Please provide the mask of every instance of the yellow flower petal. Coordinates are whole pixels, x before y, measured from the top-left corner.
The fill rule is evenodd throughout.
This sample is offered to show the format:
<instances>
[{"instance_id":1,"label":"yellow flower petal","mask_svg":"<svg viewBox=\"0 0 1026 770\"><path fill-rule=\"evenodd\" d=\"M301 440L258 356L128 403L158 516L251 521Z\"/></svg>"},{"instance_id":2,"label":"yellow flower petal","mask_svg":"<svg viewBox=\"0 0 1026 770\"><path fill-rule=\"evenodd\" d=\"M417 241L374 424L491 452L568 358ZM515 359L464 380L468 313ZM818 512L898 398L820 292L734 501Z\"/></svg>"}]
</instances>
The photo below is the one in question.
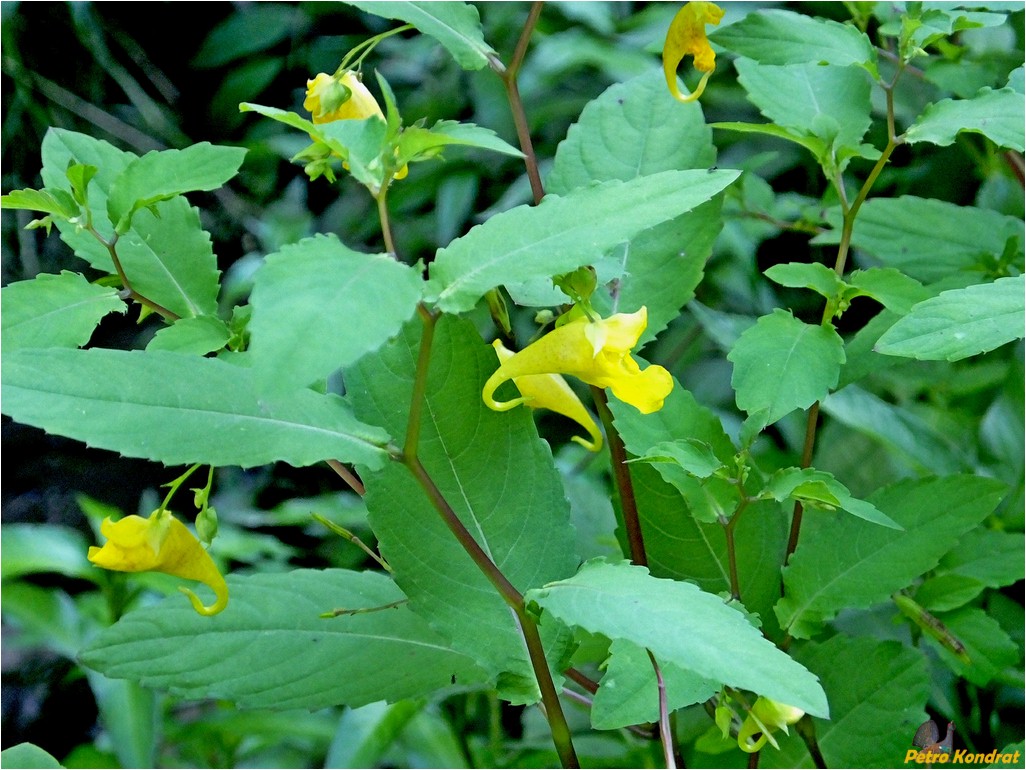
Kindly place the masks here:
<instances>
[{"instance_id":1,"label":"yellow flower petal","mask_svg":"<svg viewBox=\"0 0 1026 770\"><path fill-rule=\"evenodd\" d=\"M133 515L114 522L107 518L101 525L101 532L108 541L101 547L89 547L88 560L103 568L115 571L132 572L156 571L204 583L214 591L216 598L214 605L204 606L195 593L184 587L180 589L187 595L198 613L212 615L224 610L228 601L227 585L208 553L183 523L166 512L157 510L148 519Z\"/></svg>"},{"instance_id":2,"label":"yellow flower petal","mask_svg":"<svg viewBox=\"0 0 1026 770\"><path fill-rule=\"evenodd\" d=\"M685 4L674 18L668 30L663 52L663 65L666 81L671 94L680 101L687 102L696 100L704 90L709 77L715 68L715 54L706 35L705 24L718 25L725 12L713 3L696 0ZM693 56L695 69L705 73L693 93L687 96L682 95L678 87L676 74L678 66L686 55Z\"/></svg>"},{"instance_id":3,"label":"yellow flower petal","mask_svg":"<svg viewBox=\"0 0 1026 770\"><path fill-rule=\"evenodd\" d=\"M312 114L312 120L316 125L344 119L364 119L375 115L385 118L373 95L352 71L346 71L338 80L325 73L318 73L313 80L307 80L307 95L303 106ZM349 99L339 100L340 94L344 94L344 88L349 90Z\"/></svg>"},{"instance_id":4,"label":"yellow flower petal","mask_svg":"<svg viewBox=\"0 0 1026 770\"><path fill-rule=\"evenodd\" d=\"M482 394L483 400L491 409L504 410L526 402L524 398L501 403L494 399L494 393L503 382L532 375L553 374L569 374L597 387L610 388L617 397L646 414L660 409L673 386L672 378L663 367L653 365L643 371L629 353L647 326L647 309L643 307L634 314L619 314L596 322L580 317L558 327L502 363L485 384Z\"/></svg>"},{"instance_id":5,"label":"yellow flower petal","mask_svg":"<svg viewBox=\"0 0 1026 770\"><path fill-rule=\"evenodd\" d=\"M514 378L514 383L523 397L523 403L532 408L543 408L555 412L575 421L585 429L591 437L590 441L576 435L571 439L591 451L598 451L602 444L602 435L595 421L562 376L551 374L526 375ZM497 340L492 343L501 364L516 355L504 347L501 341Z\"/></svg>"}]
</instances>

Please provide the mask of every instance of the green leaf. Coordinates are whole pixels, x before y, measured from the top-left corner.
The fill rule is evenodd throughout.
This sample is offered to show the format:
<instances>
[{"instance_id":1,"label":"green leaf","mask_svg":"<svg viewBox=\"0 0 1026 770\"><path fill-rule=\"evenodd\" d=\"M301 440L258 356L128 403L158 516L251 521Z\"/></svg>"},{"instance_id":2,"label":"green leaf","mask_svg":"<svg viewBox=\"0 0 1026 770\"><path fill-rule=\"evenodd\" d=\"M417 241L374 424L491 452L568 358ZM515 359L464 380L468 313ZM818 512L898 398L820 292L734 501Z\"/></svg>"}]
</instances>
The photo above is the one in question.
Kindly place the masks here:
<instances>
[{"instance_id":1,"label":"green leaf","mask_svg":"<svg viewBox=\"0 0 1026 770\"><path fill-rule=\"evenodd\" d=\"M419 457L431 477L470 533L520 592L573 573L578 561L563 487L547 445L539 439L530 413L525 408L499 413L485 407L480 390L499 362L470 322L443 315L435 327L422 416ZM523 702L538 700L536 685L515 619L502 598L454 537L413 475L400 464L390 464L377 473L363 473L369 520L398 583L410 599L410 607L450 640L454 649L475 657L491 677L500 674L506 697ZM421 321L410 322L400 337L346 371L346 383L358 417L382 425L394 436L405 435L420 344Z\"/></svg>"},{"instance_id":2,"label":"green leaf","mask_svg":"<svg viewBox=\"0 0 1026 770\"><path fill-rule=\"evenodd\" d=\"M699 521L679 491L662 479L651 465L637 463L630 466L650 568L653 575L691 581L707 592L726 595L732 590L725 532L722 524ZM741 597L745 608L761 616L764 626L775 623L772 606L780 597L780 571L787 539L786 522L775 501L750 504L734 531L735 551ZM766 633L772 637L772 628Z\"/></svg>"},{"instance_id":3,"label":"green leaf","mask_svg":"<svg viewBox=\"0 0 1026 770\"><path fill-rule=\"evenodd\" d=\"M951 633L965 646L969 662L961 659L930 636L924 637L951 669L959 676L980 687L985 687L1005 670L1017 667L1021 660L1021 652L1018 646L1001 627L999 623L981 608L971 607L937 616Z\"/></svg>"},{"instance_id":4,"label":"green leaf","mask_svg":"<svg viewBox=\"0 0 1026 770\"><path fill-rule=\"evenodd\" d=\"M659 721L658 691L655 671L645 649L624 639L616 639L612 643L599 689L593 700L591 715L592 726L600 731ZM664 682L668 707L670 711L707 700L718 691L720 683L700 677L688 670L666 662L658 661Z\"/></svg>"},{"instance_id":5,"label":"green leaf","mask_svg":"<svg viewBox=\"0 0 1026 770\"><path fill-rule=\"evenodd\" d=\"M856 220L852 237L852 245L873 255L886 267L893 267L918 280L929 283L941 280L956 272L981 268L986 259L995 260L1003 254L1009 241L1017 244L1017 252L1021 260L1023 237L1022 219L1003 215L993 210L957 205L944 201L907 196L895 198L873 198L864 204ZM833 211L828 217L836 228L813 239L814 244L834 244L840 241L840 214Z\"/></svg>"},{"instance_id":6,"label":"green leaf","mask_svg":"<svg viewBox=\"0 0 1026 770\"><path fill-rule=\"evenodd\" d=\"M696 402L692 394L676 383L660 411L649 415L642 415L632 407L628 407L614 398L610 399L610 408L615 418L615 423L628 451L652 465L662 478L675 487L685 499L689 515L702 522L717 522L722 518L730 516L741 500L735 486L722 478L709 478L722 466L733 467L736 450L714 414Z\"/></svg>"},{"instance_id":7,"label":"green leaf","mask_svg":"<svg viewBox=\"0 0 1026 770\"><path fill-rule=\"evenodd\" d=\"M4 581L27 575L50 572L77 578L92 578L94 571L86 558L87 544L81 533L69 527L55 525L37 524L7 523L0 530L1 550L3 551L2 576Z\"/></svg>"},{"instance_id":8,"label":"green leaf","mask_svg":"<svg viewBox=\"0 0 1026 770\"><path fill-rule=\"evenodd\" d=\"M4 768L40 768L47 769L64 767L57 759L35 744L22 742L0 752L0 761Z\"/></svg>"},{"instance_id":9,"label":"green leaf","mask_svg":"<svg viewBox=\"0 0 1026 770\"><path fill-rule=\"evenodd\" d=\"M930 294L919 282L895 268L868 268L870 269L853 271L847 278L848 283L858 290L859 295L872 297L890 310L903 315L909 312L913 305L928 298Z\"/></svg>"},{"instance_id":10,"label":"green leaf","mask_svg":"<svg viewBox=\"0 0 1026 770\"><path fill-rule=\"evenodd\" d=\"M191 318L183 318L158 331L146 347L147 351L161 350L201 356L223 349L229 341L230 333L226 324L215 316L198 316Z\"/></svg>"},{"instance_id":11,"label":"green leaf","mask_svg":"<svg viewBox=\"0 0 1026 770\"><path fill-rule=\"evenodd\" d=\"M954 361L992 350L1013 340L1023 338L1026 325L1026 276L998 278L992 283L945 291L916 305L881 336L874 348L879 353L925 360L942 360Z\"/></svg>"},{"instance_id":12,"label":"green leaf","mask_svg":"<svg viewBox=\"0 0 1026 770\"><path fill-rule=\"evenodd\" d=\"M472 4L461 2L405 2L390 0L345 0L350 4L368 13L388 19L400 20L413 25L421 32L435 38L446 48L463 69L478 70L488 65L489 59L496 52L484 41L478 11Z\"/></svg>"},{"instance_id":13,"label":"green leaf","mask_svg":"<svg viewBox=\"0 0 1026 770\"><path fill-rule=\"evenodd\" d=\"M522 152L503 140L492 130L469 123L464 123L448 120L437 121L430 129L413 126L405 128L399 136L397 165L402 165L408 162L434 157L446 146L466 146L489 150L516 157L523 157Z\"/></svg>"},{"instance_id":14,"label":"green leaf","mask_svg":"<svg viewBox=\"0 0 1026 770\"><path fill-rule=\"evenodd\" d=\"M74 199L67 191L62 189L50 190L44 188L43 190L28 189L14 190L7 194L0 197L0 206L7 209L21 209L44 212L65 219L70 219L79 213L79 208Z\"/></svg>"},{"instance_id":15,"label":"green leaf","mask_svg":"<svg viewBox=\"0 0 1026 770\"><path fill-rule=\"evenodd\" d=\"M520 282L539 275L557 275L594 262L599 256L651 227L671 219L711 199L738 176L735 171L667 171L624 182L612 181L576 190L563 197L548 196L539 206L520 206L495 216L439 251L430 268L429 296L446 312L457 313L470 310L488 290L502 284Z\"/></svg>"},{"instance_id":16,"label":"green leaf","mask_svg":"<svg viewBox=\"0 0 1026 770\"><path fill-rule=\"evenodd\" d=\"M800 502L808 508L820 508L828 511L840 508L861 519L887 527L900 530L901 526L870 503L853 497L847 488L829 473L811 468L786 468L773 473L764 490L779 502L789 498Z\"/></svg>"},{"instance_id":17,"label":"green leaf","mask_svg":"<svg viewBox=\"0 0 1026 770\"><path fill-rule=\"evenodd\" d=\"M996 588L1011 585L1024 578L1024 568L1022 556L1024 549L1024 534L984 529L978 529L968 533L960 539L958 545L941 559L937 574L951 574L971 578L989 587Z\"/></svg>"},{"instance_id":18,"label":"green leaf","mask_svg":"<svg viewBox=\"0 0 1026 770\"><path fill-rule=\"evenodd\" d=\"M346 247L334 236L319 235L296 243L266 257L264 265L256 272L250 302L254 311L248 326L251 337L249 351L257 380L268 387L305 387L352 363L398 333L403 323L413 315L424 285L417 271L385 255L361 254Z\"/></svg>"},{"instance_id":19,"label":"green leaf","mask_svg":"<svg viewBox=\"0 0 1026 770\"><path fill-rule=\"evenodd\" d=\"M116 246L118 257L129 280L136 291L182 317L190 317L216 314L219 285L219 273L209 234L202 230L198 210L190 206L184 196L156 203L151 209L140 210L132 217L132 228L119 238ZM115 269L107 248L87 232L58 222L62 239L81 257L97 269L114 275Z\"/></svg>"},{"instance_id":20,"label":"green leaf","mask_svg":"<svg viewBox=\"0 0 1026 770\"><path fill-rule=\"evenodd\" d=\"M178 150L152 151L130 162L110 184L107 203L108 215L118 234L128 231L134 213L138 210L187 192L215 190L237 174L246 153L244 148L212 145L206 141Z\"/></svg>"},{"instance_id":21,"label":"green leaf","mask_svg":"<svg viewBox=\"0 0 1026 770\"><path fill-rule=\"evenodd\" d=\"M760 64L747 59L738 59L733 63L738 72L738 79L759 111L774 124L822 139L827 147L857 149L871 123L870 80L865 72L853 68L807 64L780 66Z\"/></svg>"},{"instance_id":22,"label":"green leaf","mask_svg":"<svg viewBox=\"0 0 1026 770\"><path fill-rule=\"evenodd\" d=\"M928 107L907 130L905 135L907 143L928 142L942 146L952 145L959 133L964 131L982 134L998 146L1024 152L1024 125L1026 121L1026 108L1022 94L1009 87L995 90L985 86L971 99L945 99Z\"/></svg>"},{"instance_id":23,"label":"green leaf","mask_svg":"<svg viewBox=\"0 0 1026 770\"><path fill-rule=\"evenodd\" d=\"M125 306L115 289L91 284L80 274L65 271L58 275L40 273L34 280L12 283L0 290L3 306L3 313L0 322L3 349L9 351L21 348L78 347L88 342L98 322L110 312L125 312Z\"/></svg>"},{"instance_id":24,"label":"green leaf","mask_svg":"<svg viewBox=\"0 0 1026 770\"><path fill-rule=\"evenodd\" d=\"M744 15L739 21L712 32L709 37L712 42L727 49L740 56L755 60L762 64L779 65L804 64L859 65L877 78L876 51L868 37L853 26L783 10L764 10Z\"/></svg>"},{"instance_id":25,"label":"green leaf","mask_svg":"<svg viewBox=\"0 0 1026 770\"><path fill-rule=\"evenodd\" d=\"M618 179L625 182L638 177L676 169L707 169L715 164L716 154L711 134L698 103L684 104L666 97L665 77L657 69L612 87L587 105L558 148L545 190L560 196L593 183ZM606 282L615 282L611 294L604 291L593 296L596 309L605 315L634 311L644 305L648 310L648 326L642 338L642 344L654 338L679 313L679 309L691 299L722 223L720 215L721 199L717 197L695 209L638 235L610 257L611 274L599 276ZM556 304L565 301L558 291L544 304Z\"/></svg>"},{"instance_id":26,"label":"green leaf","mask_svg":"<svg viewBox=\"0 0 1026 770\"><path fill-rule=\"evenodd\" d=\"M565 195L578 188L600 181L616 180L625 181L669 170L709 168L715 163L716 153L710 129L705 123L701 106L697 103L684 104L666 97L666 84L662 71L654 70L623 83L614 84L585 106L576 123L570 126L566 137L559 145L545 185L547 191L557 195Z\"/></svg>"},{"instance_id":27,"label":"green leaf","mask_svg":"<svg viewBox=\"0 0 1026 770\"><path fill-rule=\"evenodd\" d=\"M738 407L752 415L758 412L763 425L772 424L795 409L805 409L826 396L837 383L841 364L845 361L843 342L833 328L803 323L784 310L776 309L772 314L761 317L755 325L743 333L728 356L734 367L731 383L735 390Z\"/></svg>"},{"instance_id":28,"label":"green leaf","mask_svg":"<svg viewBox=\"0 0 1026 770\"><path fill-rule=\"evenodd\" d=\"M787 263L774 265L763 272L766 276L780 285L793 288L810 288L829 300L837 297L846 285L837 275L835 271L821 263Z\"/></svg>"},{"instance_id":29,"label":"green leaf","mask_svg":"<svg viewBox=\"0 0 1026 770\"><path fill-rule=\"evenodd\" d=\"M828 767L886 767L899 765L919 725L927 718L924 710L930 690L930 675L924 654L893 641L884 641L870 636L850 637L839 634L820 644L804 644L797 648L795 655L798 661L819 676L830 697L831 720L813 719L817 741ZM780 751L764 750L760 756L760 766L784 768L814 768L803 740L795 730L787 737L779 736Z\"/></svg>"},{"instance_id":30,"label":"green leaf","mask_svg":"<svg viewBox=\"0 0 1026 770\"><path fill-rule=\"evenodd\" d=\"M99 227L107 218L106 209L107 193L112 182L137 155L123 151L106 142L87 135L58 128L50 128L44 137L42 145L42 156L43 166L41 175L47 190L63 189L70 195L74 188L68 177L69 168L77 165L94 167L97 171L87 187L89 206L95 225Z\"/></svg>"},{"instance_id":31,"label":"green leaf","mask_svg":"<svg viewBox=\"0 0 1026 770\"><path fill-rule=\"evenodd\" d=\"M199 616L180 596L169 597L159 604L129 613L89 644L80 656L84 664L113 678L130 678L149 688L166 689L187 698L226 698L245 708L271 707L316 709L342 704L357 706L383 699L394 701L450 688L454 677L460 686L482 682L482 672L466 657L448 649L444 641L403 603L404 595L386 575L329 569L227 577L231 601L225 611L214 617ZM369 611L329 618L319 616L338 608Z\"/></svg>"},{"instance_id":32,"label":"green leaf","mask_svg":"<svg viewBox=\"0 0 1026 770\"><path fill-rule=\"evenodd\" d=\"M357 422L340 398L303 389L270 397L255 387L252 371L223 361L161 351L80 350L50 349L5 352L2 370L4 390L3 410L15 420L129 456L160 461L168 465L197 463L249 467L281 460L300 467L328 459L363 463L379 468L386 460L386 434L380 429Z\"/></svg>"},{"instance_id":33,"label":"green leaf","mask_svg":"<svg viewBox=\"0 0 1026 770\"><path fill-rule=\"evenodd\" d=\"M693 584L652 577L645 568L622 562L618 564L590 560L572 577L529 591L524 599L568 623L615 640L623 639L652 651L659 661L665 661L713 681L755 692L824 717L828 710L826 697L815 677L767 640L735 609L716 596L703 592Z\"/></svg>"},{"instance_id":34,"label":"green leaf","mask_svg":"<svg viewBox=\"0 0 1026 770\"><path fill-rule=\"evenodd\" d=\"M723 467L723 463L718 460L708 445L696 439L687 438L674 441L666 441L655 444L642 456L633 461L645 461L651 463L675 463L690 475L702 479L708 478L718 470Z\"/></svg>"},{"instance_id":35,"label":"green leaf","mask_svg":"<svg viewBox=\"0 0 1026 770\"><path fill-rule=\"evenodd\" d=\"M385 122L375 114L363 120L354 119L333 121L318 125L314 137L322 136L329 146L344 148L339 154L345 159L349 166L349 172L354 178L373 192L384 184L386 169L382 160L388 152L388 128Z\"/></svg>"},{"instance_id":36,"label":"green leaf","mask_svg":"<svg viewBox=\"0 0 1026 770\"><path fill-rule=\"evenodd\" d=\"M704 486L696 479L689 479L681 470L676 477L667 472L675 467L667 462L653 465L631 462L630 467L650 565L653 575L693 581L703 590L714 593L731 591L724 527L716 519L719 513L729 517L739 501L734 486L718 478ZM697 402L691 393L676 383L660 411L642 416L636 409L613 398L609 402L617 430L631 455L644 455L650 447L687 436L708 445L723 464L732 468L737 450L714 412ZM753 503L735 528L735 545L740 587L745 606L772 621L771 605L779 598L780 571L787 534L776 503ZM663 478L672 478L672 485Z\"/></svg>"},{"instance_id":37,"label":"green leaf","mask_svg":"<svg viewBox=\"0 0 1026 770\"><path fill-rule=\"evenodd\" d=\"M851 429L872 437L911 463L914 469L927 473L944 474L974 469L975 465L960 443L908 409L891 404L855 385L848 386L831 394L822 403L822 410Z\"/></svg>"},{"instance_id":38,"label":"green leaf","mask_svg":"<svg viewBox=\"0 0 1026 770\"><path fill-rule=\"evenodd\" d=\"M825 157L830 144L817 136L812 136L803 131L787 128L771 123L762 124L733 121L710 123L712 128L743 133L752 133L770 136L792 142L807 149L816 158Z\"/></svg>"},{"instance_id":39,"label":"green leaf","mask_svg":"<svg viewBox=\"0 0 1026 770\"><path fill-rule=\"evenodd\" d=\"M903 531L886 528L852 517L811 517L804 521L799 545L784 572L785 595L774 608L782 626L793 636L807 639L843 608L865 608L908 586L915 578L938 565L940 558L956 544L959 538L992 514L1006 487L995 480L969 476L952 476L937 479L899 482L875 493L868 501L903 527Z\"/></svg>"}]
</instances>

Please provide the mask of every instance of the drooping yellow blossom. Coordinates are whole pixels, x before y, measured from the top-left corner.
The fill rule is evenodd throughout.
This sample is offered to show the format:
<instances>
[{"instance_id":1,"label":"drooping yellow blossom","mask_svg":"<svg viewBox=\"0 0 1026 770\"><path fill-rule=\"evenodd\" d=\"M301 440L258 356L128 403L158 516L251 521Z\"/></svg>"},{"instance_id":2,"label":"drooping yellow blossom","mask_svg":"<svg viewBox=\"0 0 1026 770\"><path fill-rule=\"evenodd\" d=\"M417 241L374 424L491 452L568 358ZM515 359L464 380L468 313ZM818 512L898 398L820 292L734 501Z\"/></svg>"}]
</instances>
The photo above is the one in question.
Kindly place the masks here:
<instances>
[{"instance_id":1,"label":"drooping yellow blossom","mask_svg":"<svg viewBox=\"0 0 1026 770\"><path fill-rule=\"evenodd\" d=\"M101 547L89 547L88 560L103 568L115 571L132 572L156 571L204 583L214 591L216 598L215 604L205 607L195 592L183 587L179 589L189 597L195 610L204 615L214 615L226 608L228 601L228 590L224 579L206 550L186 526L167 511L158 509L148 518L131 515L116 521L106 518L101 525L101 533L108 541Z\"/></svg>"},{"instance_id":2,"label":"drooping yellow blossom","mask_svg":"<svg viewBox=\"0 0 1026 770\"><path fill-rule=\"evenodd\" d=\"M319 72L312 80L308 80L306 97L302 106L311 113L313 124L323 124L339 120L364 119L374 116L384 119L384 115L375 98L353 71L346 71L338 77ZM395 179L403 179L408 173L408 168L405 164L395 175Z\"/></svg>"},{"instance_id":3,"label":"drooping yellow blossom","mask_svg":"<svg viewBox=\"0 0 1026 770\"><path fill-rule=\"evenodd\" d=\"M756 701L744 722L738 736L739 747L749 754L760 750L768 740L777 749L780 749L771 733L778 729L788 733L788 726L802 718L804 711L795 707L773 701L760 695Z\"/></svg>"},{"instance_id":4,"label":"drooping yellow blossom","mask_svg":"<svg viewBox=\"0 0 1026 770\"><path fill-rule=\"evenodd\" d=\"M594 322L582 315L558 327L524 349L505 360L486 382L482 394L484 402L493 410L504 411L528 402L526 396L501 403L493 398L496 390L503 382L533 375L554 374L569 374L600 388L610 388L615 396L646 414L659 410L674 384L670 375L662 366L653 365L642 371L630 354L647 325L647 308L643 307L635 313L614 315Z\"/></svg>"},{"instance_id":5,"label":"drooping yellow blossom","mask_svg":"<svg viewBox=\"0 0 1026 770\"><path fill-rule=\"evenodd\" d=\"M576 436L571 439L591 451L598 451L602 444L602 436L597 424L572 389L561 375L552 373L514 376L514 382L524 399L523 403L532 408L541 408L556 412L578 423L589 433L591 440ZM494 340L493 345L501 365L517 355L505 347L500 340Z\"/></svg>"},{"instance_id":6,"label":"drooping yellow blossom","mask_svg":"<svg viewBox=\"0 0 1026 770\"><path fill-rule=\"evenodd\" d=\"M690 102L696 100L702 93L711 74L715 68L715 54L706 35L705 24L718 25L725 12L714 3L695 0L684 5L676 15L669 27L663 51L663 65L666 81L671 94L681 102ZM694 92L686 96L682 95L677 84L677 67L686 55L693 56L695 69L705 73Z\"/></svg>"}]
</instances>

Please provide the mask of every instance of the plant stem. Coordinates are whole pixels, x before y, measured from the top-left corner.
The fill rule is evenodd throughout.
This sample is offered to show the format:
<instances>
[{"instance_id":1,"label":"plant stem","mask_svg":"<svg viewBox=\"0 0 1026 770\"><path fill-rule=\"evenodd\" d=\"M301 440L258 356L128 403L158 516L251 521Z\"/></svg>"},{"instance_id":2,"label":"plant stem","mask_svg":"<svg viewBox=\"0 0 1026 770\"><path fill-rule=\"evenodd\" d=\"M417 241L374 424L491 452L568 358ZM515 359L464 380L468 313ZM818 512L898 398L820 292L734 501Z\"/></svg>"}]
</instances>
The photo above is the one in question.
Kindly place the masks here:
<instances>
[{"instance_id":1,"label":"plant stem","mask_svg":"<svg viewBox=\"0 0 1026 770\"><path fill-rule=\"evenodd\" d=\"M365 495L365 488L360 479L340 462L329 458L326 462L332 470L343 479L350 488L361 497Z\"/></svg>"},{"instance_id":2,"label":"plant stem","mask_svg":"<svg viewBox=\"0 0 1026 770\"><path fill-rule=\"evenodd\" d=\"M805 715L796 723L795 727L798 733L805 743L816 768L825 770L828 766L818 744L815 731L815 725L812 719L809 715Z\"/></svg>"},{"instance_id":3,"label":"plant stem","mask_svg":"<svg viewBox=\"0 0 1026 770\"><path fill-rule=\"evenodd\" d=\"M625 530L627 536L632 563L642 566L648 565L638 509L624 445L621 438L615 428L604 389L592 386L593 399L606 432L611 458L611 467L620 498Z\"/></svg>"},{"instance_id":4,"label":"plant stem","mask_svg":"<svg viewBox=\"0 0 1026 770\"><path fill-rule=\"evenodd\" d=\"M729 572L732 598L740 601L741 597L738 573L734 532L741 515L749 505L750 501L741 488L741 500L730 519L723 523L726 538Z\"/></svg>"},{"instance_id":5,"label":"plant stem","mask_svg":"<svg viewBox=\"0 0 1026 770\"><path fill-rule=\"evenodd\" d=\"M136 291L132 286L117 254L116 247L118 237L115 233L112 239L108 240L101 235L96 229L90 226L88 230L107 250L123 288L123 299L131 299L157 313L170 322L179 320L180 316L168 309Z\"/></svg>"},{"instance_id":6,"label":"plant stem","mask_svg":"<svg viewBox=\"0 0 1026 770\"><path fill-rule=\"evenodd\" d=\"M575 682L589 692L595 694L598 689L598 684L575 668L570 668L563 672L565 676Z\"/></svg>"},{"instance_id":7,"label":"plant stem","mask_svg":"<svg viewBox=\"0 0 1026 770\"><path fill-rule=\"evenodd\" d=\"M652 652L646 649L648 655L655 672L657 682L659 710L659 733L664 755L664 759L668 770L673 770L677 767L674 752L672 732L670 725L665 683L659 666Z\"/></svg>"},{"instance_id":8,"label":"plant stem","mask_svg":"<svg viewBox=\"0 0 1026 770\"><path fill-rule=\"evenodd\" d=\"M435 326L439 316L421 303L417 309L422 321L422 336L418 354L417 366L413 392L411 398L411 405L403 451L403 455L407 457L417 457L427 381L427 375Z\"/></svg>"},{"instance_id":9,"label":"plant stem","mask_svg":"<svg viewBox=\"0 0 1026 770\"><path fill-rule=\"evenodd\" d=\"M408 468L452 534L514 613L539 687L545 714L562 767L579 767L570 732L550 671L536 623L527 611L522 595L505 576L464 525L417 455L434 327L438 317L421 304L419 310L424 326L418 357L404 448L398 459Z\"/></svg>"},{"instance_id":10,"label":"plant stem","mask_svg":"<svg viewBox=\"0 0 1026 770\"><path fill-rule=\"evenodd\" d=\"M541 12L543 3L537 0L533 2L509 67L505 67L496 57L489 57L489 65L501 78L505 87L521 150L525 157L525 164L535 204L539 203L544 195L544 191L523 104L519 93L517 75L523 61L531 36Z\"/></svg>"},{"instance_id":11,"label":"plant stem","mask_svg":"<svg viewBox=\"0 0 1026 770\"><path fill-rule=\"evenodd\" d=\"M398 257L395 247L392 235L387 205L387 191L388 187L387 183L381 189L375 197L385 247L387 252L397 259Z\"/></svg>"},{"instance_id":12,"label":"plant stem","mask_svg":"<svg viewBox=\"0 0 1026 770\"><path fill-rule=\"evenodd\" d=\"M801 468L807 468L811 465L814 448L820 408L820 402L816 401L810 408L807 415L806 433L801 460ZM787 564L791 555L796 549L803 517L803 506L801 502L796 500L794 505L788 541L785 553L785 565ZM781 591L783 596L783 583L781 583Z\"/></svg>"},{"instance_id":13,"label":"plant stem","mask_svg":"<svg viewBox=\"0 0 1026 770\"><path fill-rule=\"evenodd\" d=\"M837 277L843 277L846 267L855 220L868 195L893 152L904 141L902 137L896 135L893 94L894 88L903 71L900 66L891 83L882 86L886 97L886 115L888 138L884 149L851 204L847 203L843 182L839 174L835 184L841 203L843 214L842 231L834 266ZM817 400L808 411L805 442L803 449L801 468L810 467L814 451L820 404ZM803 506L797 500L794 505L788 541L784 558L784 565L788 563L798 544L803 516ZM832 322L834 307L832 302L827 301L821 322L824 326ZM783 582L780 590L783 594Z\"/></svg>"}]
</instances>

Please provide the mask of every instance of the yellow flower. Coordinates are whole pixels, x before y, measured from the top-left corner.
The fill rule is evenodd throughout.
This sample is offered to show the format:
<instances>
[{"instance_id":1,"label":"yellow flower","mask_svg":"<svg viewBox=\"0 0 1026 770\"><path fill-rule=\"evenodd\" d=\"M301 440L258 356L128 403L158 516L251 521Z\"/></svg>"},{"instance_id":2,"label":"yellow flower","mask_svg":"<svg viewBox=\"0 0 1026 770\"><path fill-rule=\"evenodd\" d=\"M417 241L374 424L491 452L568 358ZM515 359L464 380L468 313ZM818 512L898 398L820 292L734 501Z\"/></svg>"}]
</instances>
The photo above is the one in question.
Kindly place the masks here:
<instances>
[{"instance_id":1,"label":"yellow flower","mask_svg":"<svg viewBox=\"0 0 1026 770\"><path fill-rule=\"evenodd\" d=\"M760 695L756 701L743 724L738 736L739 747L745 752L752 753L760 750L768 740L776 749L780 748L771 734L779 728L788 734L788 725L793 724L804 716L804 711L795 707L773 701Z\"/></svg>"},{"instance_id":2,"label":"yellow flower","mask_svg":"<svg viewBox=\"0 0 1026 770\"><path fill-rule=\"evenodd\" d=\"M345 119L363 119L376 115L384 119L382 111L371 93L352 71L347 71L337 79L325 73L318 73L313 80L307 80L307 95L303 105L312 115L312 120L316 125Z\"/></svg>"},{"instance_id":3,"label":"yellow flower","mask_svg":"<svg viewBox=\"0 0 1026 770\"><path fill-rule=\"evenodd\" d=\"M617 314L594 322L581 315L558 327L524 349L505 360L486 382L482 394L484 402L494 410L505 411L529 400L525 397L505 402L494 401L494 392L504 382L532 375L569 374L600 388L609 387L615 396L646 414L659 410L673 386L672 377L662 366L653 365L642 371L630 354L647 325L647 308L643 307L633 314Z\"/></svg>"},{"instance_id":4,"label":"yellow flower","mask_svg":"<svg viewBox=\"0 0 1026 770\"><path fill-rule=\"evenodd\" d=\"M713 3L694 0L685 4L674 18L669 27L663 51L663 65L666 81L671 94L681 102L695 101L702 93L711 74L715 68L715 53L711 47L705 32L705 24L718 25L725 12ZM694 92L687 96L681 94L678 87L676 71L679 64L686 55L693 55L695 69L705 73Z\"/></svg>"},{"instance_id":5,"label":"yellow flower","mask_svg":"<svg viewBox=\"0 0 1026 770\"><path fill-rule=\"evenodd\" d=\"M354 119L358 120L376 116L384 120L384 114L372 94L353 71L347 71L337 78L325 73L319 73L311 80L307 81L307 94L303 104L304 108L310 112L313 124L322 124L340 120ZM408 166L404 165L395 175L395 179L402 179L408 175Z\"/></svg>"},{"instance_id":6,"label":"yellow flower","mask_svg":"<svg viewBox=\"0 0 1026 770\"><path fill-rule=\"evenodd\" d=\"M101 525L101 533L108 541L101 547L89 547L88 560L105 569L127 572L155 571L205 583L214 591L216 598L214 605L204 606L197 595L187 588L180 588L189 598L195 610L204 615L213 615L222 611L228 603L228 590L225 581L207 552L185 525L168 512L157 509L148 519L133 515L122 518L116 522L107 517Z\"/></svg>"},{"instance_id":7,"label":"yellow flower","mask_svg":"<svg viewBox=\"0 0 1026 770\"><path fill-rule=\"evenodd\" d=\"M545 374L531 374L514 377L514 383L524 398L523 403L532 408L544 408L574 420L590 434L591 441L576 435L571 439L591 451L598 451L602 444L602 436L597 424L562 376L552 373ZM500 340L494 340L493 345L501 365L517 355L505 347Z\"/></svg>"}]
</instances>

